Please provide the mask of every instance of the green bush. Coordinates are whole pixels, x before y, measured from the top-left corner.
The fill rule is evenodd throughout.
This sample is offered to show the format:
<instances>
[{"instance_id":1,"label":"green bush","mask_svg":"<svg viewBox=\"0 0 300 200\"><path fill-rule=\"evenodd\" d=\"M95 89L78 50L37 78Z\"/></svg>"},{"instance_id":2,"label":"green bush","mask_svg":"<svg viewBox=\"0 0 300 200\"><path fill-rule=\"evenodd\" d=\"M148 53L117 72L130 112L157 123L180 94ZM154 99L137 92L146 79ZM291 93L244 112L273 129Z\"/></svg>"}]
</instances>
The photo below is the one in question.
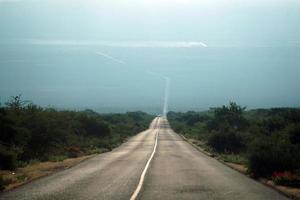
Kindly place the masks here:
<instances>
[{"instance_id":1,"label":"green bush","mask_svg":"<svg viewBox=\"0 0 300 200\"><path fill-rule=\"evenodd\" d=\"M3 143L10 145L15 139L16 135L16 131L14 128L14 122L10 119L9 119L7 111L3 108L0 107L0 141Z\"/></svg>"},{"instance_id":2,"label":"green bush","mask_svg":"<svg viewBox=\"0 0 300 200\"><path fill-rule=\"evenodd\" d=\"M208 111L202 112L188 112L184 113L180 112L169 112L168 117L171 126L177 133L184 133L186 137L201 140L200 144L206 142L208 151L213 150L222 154L221 156L227 161L231 162L247 164L249 169L253 175L267 177L276 171L291 171L299 176L300 172L300 108L279 108L263 109L245 110L245 107L240 106L230 101L229 105L225 105L220 107L212 108Z\"/></svg>"},{"instance_id":3,"label":"green bush","mask_svg":"<svg viewBox=\"0 0 300 200\"><path fill-rule=\"evenodd\" d=\"M75 158L81 155L82 155L82 151L80 147L76 145L74 145L68 148L68 157L73 158Z\"/></svg>"},{"instance_id":4,"label":"green bush","mask_svg":"<svg viewBox=\"0 0 300 200\"><path fill-rule=\"evenodd\" d=\"M208 140L208 145L212 147L215 151L220 152L233 153L237 153L243 150L245 147L242 137L237 134L233 132L224 133L222 132L217 132L210 136Z\"/></svg>"},{"instance_id":5,"label":"green bush","mask_svg":"<svg viewBox=\"0 0 300 200\"><path fill-rule=\"evenodd\" d=\"M14 180L14 179L10 177L5 177L1 175L0 176L0 191L1 191L5 190L6 186L7 186L15 181Z\"/></svg>"},{"instance_id":6,"label":"green bush","mask_svg":"<svg viewBox=\"0 0 300 200\"><path fill-rule=\"evenodd\" d=\"M62 161L68 158L66 155L55 155L57 156L53 155L49 157L49 161L55 162Z\"/></svg>"},{"instance_id":7,"label":"green bush","mask_svg":"<svg viewBox=\"0 0 300 200\"><path fill-rule=\"evenodd\" d=\"M291 171L296 170L299 165L299 156L300 156L298 151L296 151L295 147L289 143L278 139L266 138L261 138L252 145L249 150L249 171L256 177L269 177L275 172L287 171Z\"/></svg>"},{"instance_id":8,"label":"green bush","mask_svg":"<svg viewBox=\"0 0 300 200\"><path fill-rule=\"evenodd\" d=\"M52 108L43 108L22 100L21 94L10 99L3 107L0 102L0 169L13 169L17 166L25 166L33 160L46 161L51 160L55 161L64 159L65 156L70 157L76 157L94 152L101 152L97 149L105 149L109 150L122 142L126 138L147 128L153 116L147 114L142 112L132 112L124 114L100 114L91 110L79 111L59 111Z\"/></svg>"},{"instance_id":9,"label":"green bush","mask_svg":"<svg viewBox=\"0 0 300 200\"><path fill-rule=\"evenodd\" d=\"M285 127L287 124L282 116L272 116L272 117L265 119L263 122L264 129L270 134Z\"/></svg>"},{"instance_id":10,"label":"green bush","mask_svg":"<svg viewBox=\"0 0 300 200\"><path fill-rule=\"evenodd\" d=\"M8 150L2 147L0 149L0 169L5 170L14 170L17 166L17 157L16 153L11 150Z\"/></svg>"},{"instance_id":11,"label":"green bush","mask_svg":"<svg viewBox=\"0 0 300 200\"><path fill-rule=\"evenodd\" d=\"M3 191L5 188L6 183L2 176L0 176L0 191Z\"/></svg>"},{"instance_id":12,"label":"green bush","mask_svg":"<svg viewBox=\"0 0 300 200\"><path fill-rule=\"evenodd\" d=\"M297 174L295 174L288 172L274 172L272 175L272 180L273 180L275 184L279 185L283 185L293 187L299 187L300 185L300 180Z\"/></svg>"},{"instance_id":13,"label":"green bush","mask_svg":"<svg viewBox=\"0 0 300 200\"><path fill-rule=\"evenodd\" d=\"M287 134L288 132L290 142L295 145L299 145L300 148L300 124L293 124L288 126L286 132L287 130Z\"/></svg>"}]
</instances>

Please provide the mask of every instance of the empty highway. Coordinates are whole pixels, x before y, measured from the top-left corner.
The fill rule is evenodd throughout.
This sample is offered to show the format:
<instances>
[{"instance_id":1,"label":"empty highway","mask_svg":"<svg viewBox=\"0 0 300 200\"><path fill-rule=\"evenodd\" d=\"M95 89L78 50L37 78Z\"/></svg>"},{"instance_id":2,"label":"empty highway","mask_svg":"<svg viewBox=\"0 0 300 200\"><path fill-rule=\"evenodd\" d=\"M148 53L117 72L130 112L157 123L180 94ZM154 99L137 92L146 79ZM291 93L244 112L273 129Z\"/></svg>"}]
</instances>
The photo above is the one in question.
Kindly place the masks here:
<instances>
[{"instance_id":1,"label":"empty highway","mask_svg":"<svg viewBox=\"0 0 300 200\"><path fill-rule=\"evenodd\" d=\"M153 121L148 130L141 132L119 147L110 152L101 154L94 157L71 168L37 180L13 190L0 195L0 200L53 200L73 199L76 200L90 200L113 199L117 200L126 199L138 199L151 200L156 199L169 200L178 199L217 200L221 199L230 200L240 199L247 200L284 200L288 198L273 190L225 166L212 158L210 158L198 151L170 129L167 120L158 116Z\"/></svg>"}]
</instances>

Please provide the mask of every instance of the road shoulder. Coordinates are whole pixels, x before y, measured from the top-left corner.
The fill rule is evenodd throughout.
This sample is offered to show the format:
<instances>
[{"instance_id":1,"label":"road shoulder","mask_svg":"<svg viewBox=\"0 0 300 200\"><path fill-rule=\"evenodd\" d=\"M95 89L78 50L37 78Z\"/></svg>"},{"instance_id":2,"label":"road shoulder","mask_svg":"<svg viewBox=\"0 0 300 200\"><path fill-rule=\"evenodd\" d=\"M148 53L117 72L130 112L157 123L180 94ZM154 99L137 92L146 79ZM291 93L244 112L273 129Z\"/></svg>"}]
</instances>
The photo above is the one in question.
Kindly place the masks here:
<instances>
[{"instance_id":1,"label":"road shoulder","mask_svg":"<svg viewBox=\"0 0 300 200\"><path fill-rule=\"evenodd\" d=\"M87 160L88 159L98 154L92 154L94 155L79 156L81 157L73 158L68 158L61 161L54 162L50 161L43 162L39 162L32 164L28 165L25 167L16 169L15 171L1 170L0 171L0 176L3 180L5 185L5 188L2 192L8 191L16 188L23 185L31 182L38 179L51 175L60 171L68 169L77 165L82 162Z\"/></svg>"},{"instance_id":2,"label":"road shoulder","mask_svg":"<svg viewBox=\"0 0 300 200\"><path fill-rule=\"evenodd\" d=\"M250 178L251 178L247 172L248 171L246 166L239 164L232 163L228 162L226 162L220 157L218 157L214 154L205 150L192 142L182 134L179 134L182 138L184 140L187 142L196 149L207 156L211 157L230 168L237 171L242 174ZM252 179L275 190L292 199L299 200L300 200L300 188L296 188L279 185L276 185L273 181L266 179Z\"/></svg>"}]
</instances>

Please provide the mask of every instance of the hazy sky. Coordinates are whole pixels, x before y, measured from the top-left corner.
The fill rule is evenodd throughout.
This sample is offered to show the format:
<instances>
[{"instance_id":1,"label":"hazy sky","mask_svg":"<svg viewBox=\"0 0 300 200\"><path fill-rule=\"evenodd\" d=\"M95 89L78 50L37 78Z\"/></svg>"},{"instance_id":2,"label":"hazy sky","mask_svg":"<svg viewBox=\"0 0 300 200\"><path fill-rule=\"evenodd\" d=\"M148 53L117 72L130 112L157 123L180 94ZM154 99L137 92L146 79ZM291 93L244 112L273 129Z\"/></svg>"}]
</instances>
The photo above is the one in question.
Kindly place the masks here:
<instances>
[{"instance_id":1,"label":"hazy sky","mask_svg":"<svg viewBox=\"0 0 300 200\"><path fill-rule=\"evenodd\" d=\"M300 0L148 0L0 0L0 101L5 101L9 96L22 93L25 99L29 99L42 106L52 105L58 107L80 108L84 107L99 108L115 108L120 110L133 109L160 109L163 104L165 77L169 77L171 81L169 102L171 110L203 109L227 103L231 100L250 108L280 106L300 106L300 22Z\"/></svg>"}]
</instances>

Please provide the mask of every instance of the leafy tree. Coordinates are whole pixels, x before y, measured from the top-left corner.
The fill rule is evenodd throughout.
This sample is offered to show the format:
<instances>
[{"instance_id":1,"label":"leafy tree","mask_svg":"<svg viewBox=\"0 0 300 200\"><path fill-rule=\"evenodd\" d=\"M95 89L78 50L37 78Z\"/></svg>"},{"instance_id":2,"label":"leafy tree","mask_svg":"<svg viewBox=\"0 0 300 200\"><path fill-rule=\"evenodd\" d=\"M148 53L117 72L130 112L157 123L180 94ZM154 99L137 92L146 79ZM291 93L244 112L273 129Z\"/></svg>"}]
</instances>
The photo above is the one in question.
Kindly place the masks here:
<instances>
[{"instance_id":1,"label":"leafy tree","mask_svg":"<svg viewBox=\"0 0 300 200\"><path fill-rule=\"evenodd\" d=\"M26 101L22 100L22 95L20 94L16 96L12 96L9 101L5 103L7 107L8 106L11 109L15 110L19 110L20 109L27 104L28 104L28 101Z\"/></svg>"},{"instance_id":2,"label":"leafy tree","mask_svg":"<svg viewBox=\"0 0 300 200\"><path fill-rule=\"evenodd\" d=\"M218 107L214 109L214 117L208 124L208 128L211 130L226 130L230 129L241 130L246 128L248 124L247 120L244 118L243 113L245 111L246 107L242 107L233 102L230 102L228 106L223 105L222 107Z\"/></svg>"}]
</instances>

